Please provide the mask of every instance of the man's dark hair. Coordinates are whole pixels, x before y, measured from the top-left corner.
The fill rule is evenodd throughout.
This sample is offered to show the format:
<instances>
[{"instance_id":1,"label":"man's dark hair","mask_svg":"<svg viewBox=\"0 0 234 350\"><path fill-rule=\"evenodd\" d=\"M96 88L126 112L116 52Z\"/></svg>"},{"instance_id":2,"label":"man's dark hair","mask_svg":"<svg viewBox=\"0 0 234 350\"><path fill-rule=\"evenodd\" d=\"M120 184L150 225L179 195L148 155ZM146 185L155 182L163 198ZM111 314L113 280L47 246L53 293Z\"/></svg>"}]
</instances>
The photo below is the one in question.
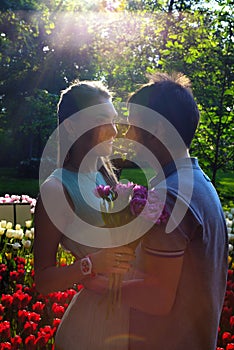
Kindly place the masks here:
<instances>
[{"instance_id":1,"label":"man's dark hair","mask_svg":"<svg viewBox=\"0 0 234 350\"><path fill-rule=\"evenodd\" d=\"M135 92L129 97L128 102L129 103L141 105L149 108L159 113L171 123L176 129L189 149L190 146L199 122L199 111L191 90L191 84L189 78L180 73L174 73L170 76L164 73L158 73L153 76L150 76L150 81Z\"/></svg>"}]
</instances>

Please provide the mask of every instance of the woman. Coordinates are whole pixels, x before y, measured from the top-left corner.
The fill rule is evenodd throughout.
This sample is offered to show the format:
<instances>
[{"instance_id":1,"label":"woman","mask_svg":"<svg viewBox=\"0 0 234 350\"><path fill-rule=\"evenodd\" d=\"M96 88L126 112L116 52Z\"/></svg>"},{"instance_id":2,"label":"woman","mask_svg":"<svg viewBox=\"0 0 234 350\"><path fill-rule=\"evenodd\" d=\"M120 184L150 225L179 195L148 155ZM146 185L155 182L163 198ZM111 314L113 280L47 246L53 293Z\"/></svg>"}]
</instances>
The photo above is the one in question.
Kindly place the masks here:
<instances>
[{"instance_id":1,"label":"woman","mask_svg":"<svg viewBox=\"0 0 234 350\"><path fill-rule=\"evenodd\" d=\"M124 274L130 269L130 264L134 257L132 250L127 247L108 248L102 249L102 243L98 238L98 234L90 236L90 231L95 233L104 224L99 210L100 206L100 200L94 196L93 191L98 184L113 184L116 180L114 173L107 159L111 153L113 140L116 135L116 129L114 122L116 112L112 103L110 94L106 88L98 82L77 82L62 92L58 106L60 166L47 179L42 185L35 212L35 241L34 245L35 275L36 286L39 291L46 294L55 291L68 289L76 283L89 284L92 279L97 279L97 289L106 288L109 274L114 273ZM74 350L123 349L127 348L123 336L120 343L118 336L123 333L128 331L128 313L124 307L120 308L110 317L106 320L107 299L94 291L89 291L85 288L74 297L62 320L56 336L56 349ZM60 243L77 258L71 266L56 267L56 254Z\"/></svg>"}]
</instances>

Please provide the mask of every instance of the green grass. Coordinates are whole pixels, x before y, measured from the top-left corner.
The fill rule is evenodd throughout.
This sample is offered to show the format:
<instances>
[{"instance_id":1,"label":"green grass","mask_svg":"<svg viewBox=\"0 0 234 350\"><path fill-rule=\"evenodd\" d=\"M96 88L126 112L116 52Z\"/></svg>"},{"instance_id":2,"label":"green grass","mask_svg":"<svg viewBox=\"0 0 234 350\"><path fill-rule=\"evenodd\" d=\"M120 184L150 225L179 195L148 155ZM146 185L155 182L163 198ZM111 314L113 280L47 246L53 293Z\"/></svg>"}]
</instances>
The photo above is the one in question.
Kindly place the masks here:
<instances>
[{"instance_id":1,"label":"green grass","mask_svg":"<svg viewBox=\"0 0 234 350\"><path fill-rule=\"evenodd\" d=\"M154 176L154 172L150 169L145 169L145 171L144 173L142 169L134 168L125 168L127 169L123 169L121 173L121 180L125 182L129 181L132 182L146 186L148 186L148 180Z\"/></svg>"},{"instance_id":2,"label":"green grass","mask_svg":"<svg viewBox=\"0 0 234 350\"><path fill-rule=\"evenodd\" d=\"M25 194L35 198L37 197L39 188L39 183L38 179L24 178L18 178L17 175L17 170L13 168L0 168L0 196L4 196L6 193L11 195L14 194L20 195Z\"/></svg>"},{"instance_id":3,"label":"green grass","mask_svg":"<svg viewBox=\"0 0 234 350\"><path fill-rule=\"evenodd\" d=\"M39 186L38 179L24 178L17 178L17 170L12 168L0 168L0 196L7 194L26 194L32 197L36 198L38 194ZM217 183L216 188L220 196L222 203L229 205L234 205L234 173L230 171L231 172L225 172L219 171L217 178ZM122 180L129 181L147 186L149 179L154 175L152 171L148 169L145 170L145 174L141 169L136 168L122 169L121 178Z\"/></svg>"},{"instance_id":4,"label":"green grass","mask_svg":"<svg viewBox=\"0 0 234 350\"><path fill-rule=\"evenodd\" d=\"M220 196L222 202L226 204L229 204L229 208L230 206L234 207L234 172L225 172L222 171L218 172L216 188Z\"/></svg>"}]
</instances>

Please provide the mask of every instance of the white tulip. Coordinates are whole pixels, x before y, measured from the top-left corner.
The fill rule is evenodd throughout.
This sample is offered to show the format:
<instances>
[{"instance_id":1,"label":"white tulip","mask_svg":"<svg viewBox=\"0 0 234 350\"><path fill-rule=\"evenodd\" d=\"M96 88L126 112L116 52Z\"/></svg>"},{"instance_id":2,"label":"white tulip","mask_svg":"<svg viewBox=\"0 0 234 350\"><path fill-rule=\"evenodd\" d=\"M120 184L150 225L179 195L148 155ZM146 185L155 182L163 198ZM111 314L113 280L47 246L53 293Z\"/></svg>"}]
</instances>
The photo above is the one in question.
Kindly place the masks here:
<instances>
[{"instance_id":1,"label":"white tulip","mask_svg":"<svg viewBox=\"0 0 234 350\"><path fill-rule=\"evenodd\" d=\"M30 248L31 244L31 241L29 240L24 240L23 238L22 243L25 248Z\"/></svg>"},{"instance_id":2,"label":"white tulip","mask_svg":"<svg viewBox=\"0 0 234 350\"><path fill-rule=\"evenodd\" d=\"M14 237L14 238L18 239L22 239L24 235L24 233L22 229L18 229L20 230L15 230Z\"/></svg>"},{"instance_id":3,"label":"white tulip","mask_svg":"<svg viewBox=\"0 0 234 350\"><path fill-rule=\"evenodd\" d=\"M13 225L12 222L7 222L6 227L8 229L12 229Z\"/></svg>"},{"instance_id":4,"label":"white tulip","mask_svg":"<svg viewBox=\"0 0 234 350\"><path fill-rule=\"evenodd\" d=\"M233 216L230 212L228 215L228 219L232 220L233 218Z\"/></svg>"},{"instance_id":5,"label":"white tulip","mask_svg":"<svg viewBox=\"0 0 234 350\"><path fill-rule=\"evenodd\" d=\"M32 220L28 220L24 222L26 223L25 224L26 228L30 228L32 224Z\"/></svg>"},{"instance_id":6,"label":"white tulip","mask_svg":"<svg viewBox=\"0 0 234 350\"><path fill-rule=\"evenodd\" d=\"M6 220L1 220L0 225L1 228L6 228L7 222Z\"/></svg>"},{"instance_id":7,"label":"white tulip","mask_svg":"<svg viewBox=\"0 0 234 350\"><path fill-rule=\"evenodd\" d=\"M232 252L233 250L233 245L231 244L229 244L229 252Z\"/></svg>"},{"instance_id":8,"label":"white tulip","mask_svg":"<svg viewBox=\"0 0 234 350\"><path fill-rule=\"evenodd\" d=\"M234 234L230 233L228 233L229 242L230 241L234 241Z\"/></svg>"},{"instance_id":9,"label":"white tulip","mask_svg":"<svg viewBox=\"0 0 234 350\"><path fill-rule=\"evenodd\" d=\"M5 228L0 227L0 236L4 234L5 230Z\"/></svg>"},{"instance_id":10,"label":"white tulip","mask_svg":"<svg viewBox=\"0 0 234 350\"><path fill-rule=\"evenodd\" d=\"M7 229L6 233L6 237L9 238L10 238L14 237L15 230L11 229Z\"/></svg>"},{"instance_id":11,"label":"white tulip","mask_svg":"<svg viewBox=\"0 0 234 350\"><path fill-rule=\"evenodd\" d=\"M16 224L15 226L15 230L20 230L21 229L21 225L20 224Z\"/></svg>"},{"instance_id":12,"label":"white tulip","mask_svg":"<svg viewBox=\"0 0 234 350\"><path fill-rule=\"evenodd\" d=\"M34 238L34 228L35 227L31 228L32 238Z\"/></svg>"},{"instance_id":13,"label":"white tulip","mask_svg":"<svg viewBox=\"0 0 234 350\"><path fill-rule=\"evenodd\" d=\"M226 223L227 227L232 227L233 223L232 220L226 219Z\"/></svg>"},{"instance_id":14,"label":"white tulip","mask_svg":"<svg viewBox=\"0 0 234 350\"><path fill-rule=\"evenodd\" d=\"M33 237L31 231L32 230L26 230L25 233L25 237L28 238L32 239Z\"/></svg>"}]
</instances>

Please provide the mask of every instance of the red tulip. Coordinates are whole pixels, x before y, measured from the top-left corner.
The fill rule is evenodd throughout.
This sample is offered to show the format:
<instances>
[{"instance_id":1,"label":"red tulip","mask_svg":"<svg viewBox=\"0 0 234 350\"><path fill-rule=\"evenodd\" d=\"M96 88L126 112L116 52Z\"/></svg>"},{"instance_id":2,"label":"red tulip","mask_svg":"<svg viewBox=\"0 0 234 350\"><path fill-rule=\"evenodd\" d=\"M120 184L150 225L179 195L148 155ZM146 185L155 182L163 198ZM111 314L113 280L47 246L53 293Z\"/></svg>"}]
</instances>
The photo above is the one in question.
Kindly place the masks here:
<instances>
[{"instance_id":1,"label":"red tulip","mask_svg":"<svg viewBox=\"0 0 234 350\"><path fill-rule=\"evenodd\" d=\"M12 350L12 347L10 343L8 342L3 342L5 343L0 343L0 350Z\"/></svg>"},{"instance_id":2,"label":"red tulip","mask_svg":"<svg viewBox=\"0 0 234 350\"><path fill-rule=\"evenodd\" d=\"M45 305L45 304L39 301L38 301L32 305L32 307L33 311L34 311L41 315L43 312Z\"/></svg>"},{"instance_id":3,"label":"red tulip","mask_svg":"<svg viewBox=\"0 0 234 350\"><path fill-rule=\"evenodd\" d=\"M36 338L34 334L33 336L32 334L28 336L25 340L25 350L36 350L37 346L36 347L35 342Z\"/></svg>"},{"instance_id":4,"label":"red tulip","mask_svg":"<svg viewBox=\"0 0 234 350\"><path fill-rule=\"evenodd\" d=\"M46 336L42 335L40 335L40 336L36 338L35 343L36 346L40 348L38 349L44 348L48 342L48 340Z\"/></svg>"},{"instance_id":5,"label":"red tulip","mask_svg":"<svg viewBox=\"0 0 234 350\"><path fill-rule=\"evenodd\" d=\"M35 322L36 323L40 323L38 322L42 319L41 318L40 314L33 312L28 312L27 316L29 321Z\"/></svg>"},{"instance_id":6,"label":"red tulip","mask_svg":"<svg viewBox=\"0 0 234 350\"><path fill-rule=\"evenodd\" d=\"M22 338L18 335L17 335L13 338L11 338L11 340L12 350L18 350L20 345L22 344Z\"/></svg>"},{"instance_id":7,"label":"red tulip","mask_svg":"<svg viewBox=\"0 0 234 350\"><path fill-rule=\"evenodd\" d=\"M0 264L0 274L2 274L7 271L7 266L4 264Z\"/></svg>"},{"instance_id":8,"label":"red tulip","mask_svg":"<svg viewBox=\"0 0 234 350\"><path fill-rule=\"evenodd\" d=\"M10 322L8 321L4 321L0 323L0 338L3 342L5 340L7 341L10 337Z\"/></svg>"},{"instance_id":9,"label":"red tulip","mask_svg":"<svg viewBox=\"0 0 234 350\"><path fill-rule=\"evenodd\" d=\"M24 326L24 332L28 335L35 333L36 330L38 326L39 325L31 321L27 321Z\"/></svg>"},{"instance_id":10,"label":"red tulip","mask_svg":"<svg viewBox=\"0 0 234 350\"><path fill-rule=\"evenodd\" d=\"M19 308L24 308L28 305L32 298L31 296L26 293L24 293L21 291L17 291L17 292L13 294L13 304Z\"/></svg>"},{"instance_id":11,"label":"red tulip","mask_svg":"<svg viewBox=\"0 0 234 350\"><path fill-rule=\"evenodd\" d=\"M0 315L1 317L4 313L5 308L1 303L0 305Z\"/></svg>"},{"instance_id":12,"label":"red tulip","mask_svg":"<svg viewBox=\"0 0 234 350\"><path fill-rule=\"evenodd\" d=\"M234 350L234 343L229 343L228 345L227 343L226 350Z\"/></svg>"},{"instance_id":13,"label":"red tulip","mask_svg":"<svg viewBox=\"0 0 234 350\"><path fill-rule=\"evenodd\" d=\"M65 311L64 307L56 303L55 302L52 306L52 310L55 316L55 317L59 318L63 318L62 317Z\"/></svg>"},{"instance_id":14,"label":"red tulip","mask_svg":"<svg viewBox=\"0 0 234 350\"><path fill-rule=\"evenodd\" d=\"M54 328L50 327L52 326L47 325L45 326L40 328L40 333L43 334L47 334L49 337L50 338L52 337L55 331Z\"/></svg>"},{"instance_id":15,"label":"red tulip","mask_svg":"<svg viewBox=\"0 0 234 350\"><path fill-rule=\"evenodd\" d=\"M4 307L9 308L11 307L13 301L13 297L9 294L2 294L1 302Z\"/></svg>"},{"instance_id":16,"label":"red tulip","mask_svg":"<svg viewBox=\"0 0 234 350\"><path fill-rule=\"evenodd\" d=\"M24 324L27 318L28 312L27 310L23 309L24 310L19 310L18 313L18 322L22 324Z\"/></svg>"},{"instance_id":17,"label":"red tulip","mask_svg":"<svg viewBox=\"0 0 234 350\"><path fill-rule=\"evenodd\" d=\"M53 321L53 325L52 323L53 327L58 328L59 325L61 321L62 320L58 318L54 318Z\"/></svg>"},{"instance_id":18,"label":"red tulip","mask_svg":"<svg viewBox=\"0 0 234 350\"><path fill-rule=\"evenodd\" d=\"M223 344L226 345L231 342L231 333L229 332L224 332L222 336Z\"/></svg>"}]
</instances>

